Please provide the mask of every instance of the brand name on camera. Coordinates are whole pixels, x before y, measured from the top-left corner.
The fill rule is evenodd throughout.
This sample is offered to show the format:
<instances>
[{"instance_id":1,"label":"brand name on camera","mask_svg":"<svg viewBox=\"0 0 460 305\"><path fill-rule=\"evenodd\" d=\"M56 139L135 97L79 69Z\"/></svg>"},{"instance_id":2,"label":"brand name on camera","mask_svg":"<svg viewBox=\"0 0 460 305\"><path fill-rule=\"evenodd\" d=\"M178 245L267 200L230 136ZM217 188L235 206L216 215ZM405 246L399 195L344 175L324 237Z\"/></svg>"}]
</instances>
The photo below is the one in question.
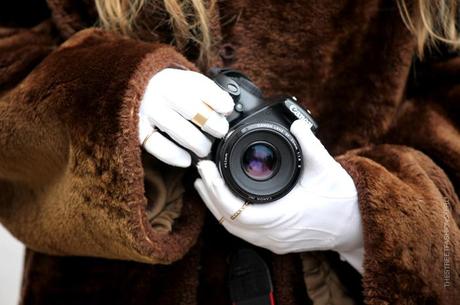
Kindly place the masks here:
<instances>
[{"instance_id":1,"label":"brand name on camera","mask_svg":"<svg viewBox=\"0 0 460 305\"><path fill-rule=\"evenodd\" d=\"M298 108L295 104L291 104L289 107L289 110L299 119L306 121L309 125L311 128L312 124L311 122L308 118L303 112L302 110Z\"/></svg>"},{"instance_id":2,"label":"brand name on camera","mask_svg":"<svg viewBox=\"0 0 460 305\"><path fill-rule=\"evenodd\" d=\"M291 105L290 108L289 108L292 113L299 119L305 120L306 118L299 110L295 105Z\"/></svg>"}]
</instances>

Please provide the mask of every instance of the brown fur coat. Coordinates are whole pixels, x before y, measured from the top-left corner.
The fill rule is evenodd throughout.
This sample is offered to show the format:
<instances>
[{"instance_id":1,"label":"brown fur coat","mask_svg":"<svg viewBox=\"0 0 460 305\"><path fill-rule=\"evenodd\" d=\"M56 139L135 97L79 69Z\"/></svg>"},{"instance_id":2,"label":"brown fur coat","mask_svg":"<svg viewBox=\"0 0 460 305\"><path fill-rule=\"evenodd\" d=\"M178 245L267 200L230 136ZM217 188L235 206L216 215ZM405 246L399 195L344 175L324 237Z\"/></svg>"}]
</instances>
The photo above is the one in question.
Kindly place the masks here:
<instances>
[{"instance_id":1,"label":"brown fur coat","mask_svg":"<svg viewBox=\"0 0 460 305\"><path fill-rule=\"evenodd\" d=\"M3 1L0 5L0 220L27 248L21 304L230 304L225 283L226 258L236 240L214 222L191 187L195 174L168 167L141 152L137 136L137 110L147 81L157 71L173 65L182 65L195 70L196 51L192 45L182 55L169 45L171 38L166 23L159 23L160 14L142 14L146 29L140 40L127 39L93 28L96 18L92 1L50 0L46 1ZM291 93L310 108L320 124L320 139L352 176L357 186L363 222L365 254L363 278L333 253L308 253L279 256L269 254L278 304L460 304L460 204L457 193L460 189L460 57L435 59L434 55L414 65L414 40L401 21L395 2L390 0L288 0L224 0L213 13L213 34L216 40L214 65L234 67L247 73L267 94Z\"/></svg>"}]
</instances>

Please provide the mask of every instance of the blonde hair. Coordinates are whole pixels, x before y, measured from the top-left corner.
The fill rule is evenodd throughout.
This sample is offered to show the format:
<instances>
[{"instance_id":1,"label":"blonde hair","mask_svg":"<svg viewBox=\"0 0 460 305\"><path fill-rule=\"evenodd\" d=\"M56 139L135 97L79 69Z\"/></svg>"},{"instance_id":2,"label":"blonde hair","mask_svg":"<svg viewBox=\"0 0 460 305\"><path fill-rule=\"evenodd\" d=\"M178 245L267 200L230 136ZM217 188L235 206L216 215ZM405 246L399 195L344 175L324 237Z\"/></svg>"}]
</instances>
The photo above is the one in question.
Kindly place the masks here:
<instances>
[{"instance_id":1,"label":"blonde hair","mask_svg":"<svg viewBox=\"0 0 460 305\"><path fill-rule=\"evenodd\" d=\"M457 12L458 7L457 0L414 0L410 1L410 5L406 4L406 0L397 0L397 4L404 23L409 30L415 35L417 43L417 54L422 58L425 50L437 47L439 43L443 43L454 49L460 48L460 39L457 27Z\"/></svg>"},{"instance_id":2,"label":"blonde hair","mask_svg":"<svg viewBox=\"0 0 460 305\"><path fill-rule=\"evenodd\" d=\"M157 10L160 6L159 1L163 2L162 6L168 14L174 34L175 43L179 49L183 50L190 41L197 44L199 48L199 56L198 60L200 64L206 65L209 61L212 49L212 42L209 11L213 11L216 0L208 0L206 6L203 0L95 0L96 6L102 27L129 36L135 36L138 28L136 20L142 9L149 7ZM406 4L406 0L396 0L402 19L409 30L414 33L417 41L417 49L419 57L423 57L425 47L432 48L441 42L457 49L460 45L460 40L456 25L457 9L457 0L410 0L410 5Z\"/></svg>"},{"instance_id":3,"label":"blonde hair","mask_svg":"<svg viewBox=\"0 0 460 305\"><path fill-rule=\"evenodd\" d=\"M180 50L184 50L189 42L193 42L198 45L199 53L198 62L206 67L210 58L212 43L210 21L210 14L214 9L216 0L208 0L206 6L203 0L162 0L163 4L157 2L160 0L95 0L96 7L99 17L100 25L104 28L127 36L136 37L139 26L137 22L137 18L143 9L165 9L169 17L169 21L172 27L174 35L174 43Z\"/></svg>"}]
</instances>

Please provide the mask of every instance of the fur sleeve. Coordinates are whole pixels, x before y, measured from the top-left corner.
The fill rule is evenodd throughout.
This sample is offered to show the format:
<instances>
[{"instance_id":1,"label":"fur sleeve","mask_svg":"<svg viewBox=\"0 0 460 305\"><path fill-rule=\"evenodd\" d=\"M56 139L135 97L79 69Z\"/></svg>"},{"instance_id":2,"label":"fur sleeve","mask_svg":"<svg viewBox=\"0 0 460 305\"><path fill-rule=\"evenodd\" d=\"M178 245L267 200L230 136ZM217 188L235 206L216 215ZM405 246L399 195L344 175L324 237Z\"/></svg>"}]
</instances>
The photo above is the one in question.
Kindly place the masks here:
<instances>
[{"instance_id":1,"label":"fur sleeve","mask_svg":"<svg viewBox=\"0 0 460 305\"><path fill-rule=\"evenodd\" d=\"M363 222L365 255L363 285L366 304L456 304L460 298L460 232L458 224L460 213L460 202L448 177L432 160L421 152L405 146L393 145L378 145L348 152L338 159L354 179L358 189L359 201Z\"/></svg>"},{"instance_id":2,"label":"fur sleeve","mask_svg":"<svg viewBox=\"0 0 460 305\"><path fill-rule=\"evenodd\" d=\"M24 37L5 32L5 38L0 40L0 54L9 56L8 77L0 74L1 87L4 91L0 96L0 221L19 239L31 249L51 254L95 256L153 263L168 263L181 258L196 241L203 218L203 208L193 206L190 200L182 202L184 190L177 178L181 175L168 168L149 170L149 201L144 195L144 174L137 132L139 102L148 80L155 73L163 68L178 65L194 69L193 65L171 47L163 44L151 44L123 38L94 28L78 32L53 51L53 40L30 31L19 31ZM179 210L181 214L172 232L165 222L177 217ZM159 214L158 206L165 206L168 213ZM154 230L152 226L160 226L164 230ZM156 223L151 218L159 215ZM30 72L23 78L29 68Z\"/></svg>"}]
</instances>

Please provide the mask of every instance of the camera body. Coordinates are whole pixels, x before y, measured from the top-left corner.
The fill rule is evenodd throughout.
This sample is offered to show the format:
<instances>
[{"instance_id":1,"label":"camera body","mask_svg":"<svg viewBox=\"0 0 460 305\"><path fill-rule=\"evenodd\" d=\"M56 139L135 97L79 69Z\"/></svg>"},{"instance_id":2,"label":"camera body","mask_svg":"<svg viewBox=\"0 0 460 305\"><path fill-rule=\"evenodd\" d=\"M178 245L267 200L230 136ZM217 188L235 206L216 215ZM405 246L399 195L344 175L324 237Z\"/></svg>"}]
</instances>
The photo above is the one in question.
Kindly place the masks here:
<instances>
[{"instance_id":1,"label":"camera body","mask_svg":"<svg viewBox=\"0 0 460 305\"><path fill-rule=\"evenodd\" d=\"M238 196L251 203L262 203L274 201L286 195L296 184L304 162L300 145L290 131L291 124L298 119L305 120L314 133L318 127L309 111L304 109L296 103L296 98L287 96L274 98L264 99L261 90L251 82L251 80L239 71L228 69L212 69L213 80L225 91L231 95L235 103L234 111L228 118L230 128L226 136L222 139L215 142L212 151L212 158L216 163L222 176L231 190Z\"/></svg>"}]
</instances>

